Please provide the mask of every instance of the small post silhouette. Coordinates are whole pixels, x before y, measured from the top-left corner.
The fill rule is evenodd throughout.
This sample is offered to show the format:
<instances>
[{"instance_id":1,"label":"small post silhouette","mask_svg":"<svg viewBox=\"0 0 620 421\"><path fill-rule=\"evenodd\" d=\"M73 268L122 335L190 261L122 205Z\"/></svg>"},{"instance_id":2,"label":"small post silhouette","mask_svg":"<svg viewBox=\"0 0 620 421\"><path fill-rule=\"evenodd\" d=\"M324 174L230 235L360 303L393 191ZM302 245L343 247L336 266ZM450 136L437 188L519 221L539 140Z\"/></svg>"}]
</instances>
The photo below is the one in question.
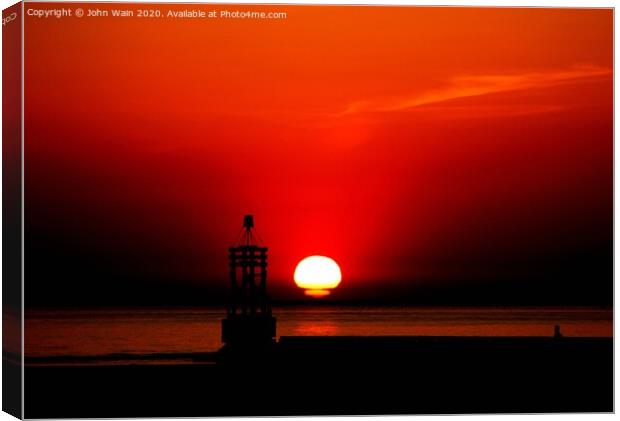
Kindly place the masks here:
<instances>
[{"instance_id":1,"label":"small post silhouette","mask_svg":"<svg viewBox=\"0 0 620 421\"><path fill-rule=\"evenodd\" d=\"M560 325L555 325L554 328L554 338L562 338L563 336L560 330Z\"/></svg>"}]
</instances>

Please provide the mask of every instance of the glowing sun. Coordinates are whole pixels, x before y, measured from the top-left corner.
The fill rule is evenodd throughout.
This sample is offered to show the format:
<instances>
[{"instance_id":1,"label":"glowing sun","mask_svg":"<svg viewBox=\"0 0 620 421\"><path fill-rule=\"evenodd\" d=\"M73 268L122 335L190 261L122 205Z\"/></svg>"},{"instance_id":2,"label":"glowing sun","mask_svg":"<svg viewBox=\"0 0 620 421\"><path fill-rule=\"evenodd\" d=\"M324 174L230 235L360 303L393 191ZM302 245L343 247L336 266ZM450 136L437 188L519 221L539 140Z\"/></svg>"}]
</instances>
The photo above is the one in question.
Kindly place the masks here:
<instances>
[{"instance_id":1,"label":"glowing sun","mask_svg":"<svg viewBox=\"0 0 620 421\"><path fill-rule=\"evenodd\" d=\"M341 272L339 266L333 259L323 256L309 256L300 261L297 266L294 273L294 280L298 287L305 289L305 294L314 297L322 297L330 294L329 290L337 287L341 281Z\"/></svg>"}]
</instances>

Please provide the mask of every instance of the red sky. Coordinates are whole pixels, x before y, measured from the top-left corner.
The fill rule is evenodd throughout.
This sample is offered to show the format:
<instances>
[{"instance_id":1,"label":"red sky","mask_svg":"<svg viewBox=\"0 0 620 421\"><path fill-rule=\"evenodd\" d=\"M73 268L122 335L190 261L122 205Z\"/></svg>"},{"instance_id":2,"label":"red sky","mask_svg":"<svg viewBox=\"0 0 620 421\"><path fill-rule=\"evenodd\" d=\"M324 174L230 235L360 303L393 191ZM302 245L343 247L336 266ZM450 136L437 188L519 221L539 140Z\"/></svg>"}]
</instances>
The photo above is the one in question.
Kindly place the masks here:
<instances>
[{"instance_id":1,"label":"red sky","mask_svg":"<svg viewBox=\"0 0 620 421\"><path fill-rule=\"evenodd\" d=\"M413 294L430 286L523 284L523 296L552 295L560 279L577 274L566 286L575 294L596 295L611 289L613 100L612 91L612 10L465 8L210 6L202 9L286 11L287 20L88 18L43 19L26 16L26 224L33 255L70 282L44 291L68 291L101 266L148 287L150 282L176 289L193 284L213 291L226 288L226 249L238 234L244 213L254 213L258 230L270 250L270 281L275 298L297 297L292 275L296 262L311 254L326 254L340 263L343 276L338 298L363 297L381 292ZM119 286L93 284L113 297ZM45 284L44 272L33 285ZM29 3L26 8L53 7ZM101 10L119 6L98 4ZM180 5L159 8L182 10Z\"/></svg>"}]
</instances>

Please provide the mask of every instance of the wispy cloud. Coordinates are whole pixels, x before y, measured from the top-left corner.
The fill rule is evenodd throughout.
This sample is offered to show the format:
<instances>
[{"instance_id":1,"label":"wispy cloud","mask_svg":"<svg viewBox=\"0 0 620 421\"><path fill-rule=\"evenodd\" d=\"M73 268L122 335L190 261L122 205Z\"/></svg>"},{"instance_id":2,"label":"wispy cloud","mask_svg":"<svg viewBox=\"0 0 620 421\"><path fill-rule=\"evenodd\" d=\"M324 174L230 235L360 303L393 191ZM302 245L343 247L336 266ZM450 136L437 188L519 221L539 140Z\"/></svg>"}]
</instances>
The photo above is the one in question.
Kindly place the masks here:
<instances>
[{"instance_id":1,"label":"wispy cloud","mask_svg":"<svg viewBox=\"0 0 620 421\"><path fill-rule=\"evenodd\" d=\"M349 104L345 111L340 115L368 112L386 112L401 111L413 108L462 98L475 97L489 94L532 89L539 89L583 81L591 79L611 76L612 70L608 68L593 66L580 66L562 70L506 74L492 74L462 75L449 78L443 87L412 95L395 98L357 101Z\"/></svg>"}]
</instances>

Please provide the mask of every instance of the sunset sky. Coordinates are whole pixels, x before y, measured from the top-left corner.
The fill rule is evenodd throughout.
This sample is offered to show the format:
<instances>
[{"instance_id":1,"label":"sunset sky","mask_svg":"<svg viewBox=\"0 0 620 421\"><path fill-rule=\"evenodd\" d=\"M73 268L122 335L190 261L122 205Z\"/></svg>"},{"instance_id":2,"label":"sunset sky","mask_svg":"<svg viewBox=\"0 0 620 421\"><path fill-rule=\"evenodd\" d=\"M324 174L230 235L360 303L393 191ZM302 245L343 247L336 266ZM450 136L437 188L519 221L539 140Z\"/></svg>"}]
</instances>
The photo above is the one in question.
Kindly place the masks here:
<instances>
[{"instance_id":1,"label":"sunset sky","mask_svg":"<svg viewBox=\"0 0 620 421\"><path fill-rule=\"evenodd\" d=\"M284 11L286 20L217 19L25 18L25 241L27 261L26 305L150 303L154 302L197 303L220 299L228 288L226 257L246 213L253 213L258 231L270 251L269 285L274 299L306 299L293 282L294 266L307 255L328 255L340 264L343 281L330 299L397 299L420 303L611 304L612 296L613 10L475 8L256 6L187 5L190 9ZM26 9L59 7L27 2ZM159 6L162 10L185 10L183 5ZM119 8L118 4L98 4L100 10Z\"/></svg>"}]
</instances>

